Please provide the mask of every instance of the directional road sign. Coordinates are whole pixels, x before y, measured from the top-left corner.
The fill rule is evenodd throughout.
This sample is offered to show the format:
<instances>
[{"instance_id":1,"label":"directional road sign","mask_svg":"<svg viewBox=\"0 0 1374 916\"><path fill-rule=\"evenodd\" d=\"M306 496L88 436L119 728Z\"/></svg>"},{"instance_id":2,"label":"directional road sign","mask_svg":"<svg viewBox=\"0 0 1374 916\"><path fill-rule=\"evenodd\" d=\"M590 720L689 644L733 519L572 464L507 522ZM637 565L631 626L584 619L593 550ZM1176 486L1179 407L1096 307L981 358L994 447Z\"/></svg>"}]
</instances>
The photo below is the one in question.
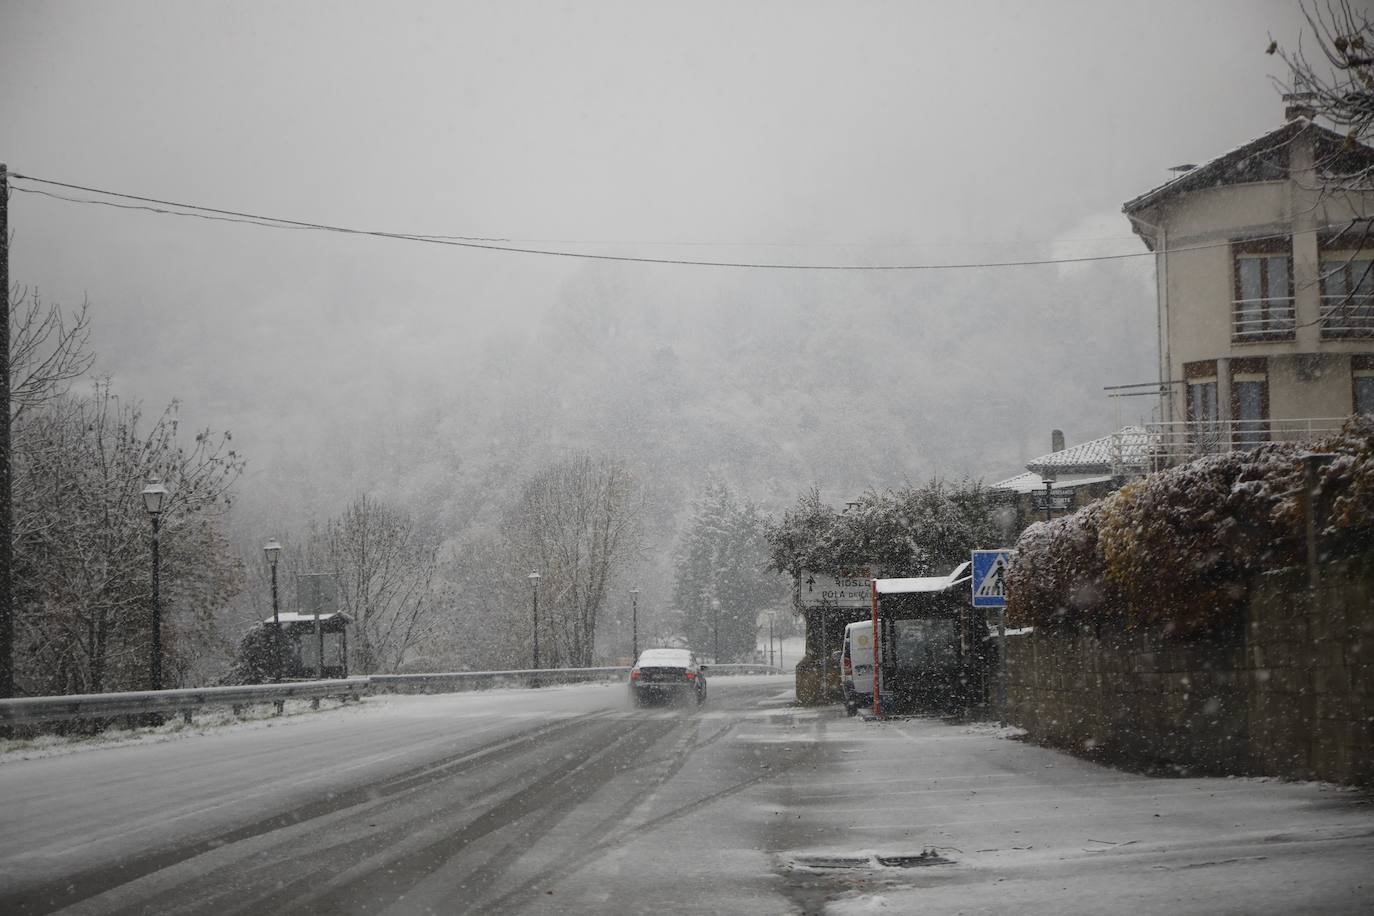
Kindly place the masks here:
<instances>
[{"instance_id":1,"label":"directional road sign","mask_svg":"<svg viewBox=\"0 0 1374 916\"><path fill-rule=\"evenodd\" d=\"M843 608L863 608L871 606L871 585L869 569L854 570L852 576L836 577L804 571L798 583L798 605L804 608L834 607Z\"/></svg>"},{"instance_id":2,"label":"directional road sign","mask_svg":"<svg viewBox=\"0 0 1374 916\"><path fill-rule=\"evenodd\" d=\"M1015 552L1011 550L978 550L972 552L972 599L974 607L1004 607L1006 596L1005 576Z\"/></svg>"}]
</instances>

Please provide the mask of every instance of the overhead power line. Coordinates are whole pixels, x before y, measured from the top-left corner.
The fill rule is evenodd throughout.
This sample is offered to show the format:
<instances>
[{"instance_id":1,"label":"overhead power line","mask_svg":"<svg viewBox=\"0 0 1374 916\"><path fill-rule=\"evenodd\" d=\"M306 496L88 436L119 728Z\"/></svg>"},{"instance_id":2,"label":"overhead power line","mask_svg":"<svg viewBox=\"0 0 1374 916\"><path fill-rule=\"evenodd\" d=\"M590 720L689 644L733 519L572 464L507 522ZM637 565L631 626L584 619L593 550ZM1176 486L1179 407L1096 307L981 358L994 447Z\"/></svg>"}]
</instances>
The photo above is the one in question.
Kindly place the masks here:
<instances>
[{"instance_id":1,"label":"overhead power line","mask_svg":"<svg viewBox=\"0 0 1374 916\"><path fill-rule=\"evenodd\" d=\"M159 199L30 176L12 172L9 179L34 183L113 198L109 200L76 197L37 188L26 188L11 184L11 190L40 195L67 202L242 224L268 228L310 230L491 251L564 258L651 264L746 269L838 271L935 271L1003 268L1112 261L1155 256L1155 251L1141 251L1113 254L1015 260L912 264L873 264L777 263L653 257L563 250L502 243L510 239L384 231L354 228ZM1170 253L1230 246L1229 240L1168 249ZM1290 234L1280 233L1262 238L1287 238Z\"/></svg>"}]
</instances>

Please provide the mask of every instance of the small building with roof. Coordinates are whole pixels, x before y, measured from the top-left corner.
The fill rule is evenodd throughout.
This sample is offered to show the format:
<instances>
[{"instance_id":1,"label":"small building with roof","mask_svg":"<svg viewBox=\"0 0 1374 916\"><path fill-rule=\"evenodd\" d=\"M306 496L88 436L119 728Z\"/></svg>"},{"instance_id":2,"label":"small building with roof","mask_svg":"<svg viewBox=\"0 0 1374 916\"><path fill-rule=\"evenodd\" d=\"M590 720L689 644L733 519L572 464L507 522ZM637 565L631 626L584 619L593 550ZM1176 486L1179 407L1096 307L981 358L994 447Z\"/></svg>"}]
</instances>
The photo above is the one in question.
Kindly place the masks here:
<instances>
[{"instance_id":1,"label":"small building with roof","mask_svg":"<svg viewBox=\"0 0 1374 916\"><path fill-rule=\"evenodd\" d=\"M1155 439L1143 426L1126 426L1114 433L1069 447L1057 448L1026 463L1026 471L989 485L989 489L1016 512L1007 526L1018 532L1034 521L1068 513L1111 492L1127 480L1148 473L1157 461ZM1046 510L1046 495L1050 506Z\"/></svg>"}]
</instances>

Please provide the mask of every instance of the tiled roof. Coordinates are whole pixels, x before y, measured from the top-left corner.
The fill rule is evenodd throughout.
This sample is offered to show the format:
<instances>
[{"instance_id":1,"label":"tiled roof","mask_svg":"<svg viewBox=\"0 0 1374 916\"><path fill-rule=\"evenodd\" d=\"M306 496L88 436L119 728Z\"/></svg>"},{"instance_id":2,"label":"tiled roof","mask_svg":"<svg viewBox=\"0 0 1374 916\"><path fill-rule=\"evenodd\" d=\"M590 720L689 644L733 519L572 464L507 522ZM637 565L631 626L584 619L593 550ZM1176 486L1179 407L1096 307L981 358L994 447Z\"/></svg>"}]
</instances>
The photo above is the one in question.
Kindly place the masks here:
<instances>
[{"instance_id":1,"label":"tiled roof","mask_svg":"<svg viewBox=\"0 0 1374 916\"><path fill-rule=\"evenodd\" d=\"M1319 159L1338 168L1356 170L1374 163L1374 150L1359 143L1349 144L1346 137L1299 116L1276 129L1230 150L1125 203L1122 211L1129 216L1177 194L1237 183L1286 179L1288 174L1288 145L1301 134L1312 132Z\"/></svg>"},{"instance_id":2,"label":"tiled roof","mask_svg":"<svg viewBox=\"0 0 1374 916\"><path fill-rule=\"evenodd\" d=\"M1035 458L1025 464L1027 469L1038 474L1051 469L1057 472L1114 474L1121 468L1134 468L1146 466L1150 451L1151 438L1144 428L1129 425L1116 433Z\"/></svg>"}]
</instances>

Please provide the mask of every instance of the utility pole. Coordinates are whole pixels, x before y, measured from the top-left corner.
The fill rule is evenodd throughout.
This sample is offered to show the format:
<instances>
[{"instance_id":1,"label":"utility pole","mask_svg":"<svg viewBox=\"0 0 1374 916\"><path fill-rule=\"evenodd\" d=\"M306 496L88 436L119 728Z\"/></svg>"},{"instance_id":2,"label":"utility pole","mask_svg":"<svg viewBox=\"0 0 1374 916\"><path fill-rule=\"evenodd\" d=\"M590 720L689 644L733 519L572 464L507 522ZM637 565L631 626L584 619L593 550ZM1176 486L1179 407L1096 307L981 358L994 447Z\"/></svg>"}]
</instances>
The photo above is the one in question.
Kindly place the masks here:
<instances>
[{"instance_id":1,"label":"utility pole","mask_svg":"<svg viewBox=\"0 0 1374 916\"><path fill-rule=\"evenodd\" d=\"M7 166L0 162L0 312L0 385L0 699L14 696L13 644L14 640L12 571L12 535L13 523L12 508L10 400L10 305L8 203L9 191Z\"/></svg>"}]
</instances>

